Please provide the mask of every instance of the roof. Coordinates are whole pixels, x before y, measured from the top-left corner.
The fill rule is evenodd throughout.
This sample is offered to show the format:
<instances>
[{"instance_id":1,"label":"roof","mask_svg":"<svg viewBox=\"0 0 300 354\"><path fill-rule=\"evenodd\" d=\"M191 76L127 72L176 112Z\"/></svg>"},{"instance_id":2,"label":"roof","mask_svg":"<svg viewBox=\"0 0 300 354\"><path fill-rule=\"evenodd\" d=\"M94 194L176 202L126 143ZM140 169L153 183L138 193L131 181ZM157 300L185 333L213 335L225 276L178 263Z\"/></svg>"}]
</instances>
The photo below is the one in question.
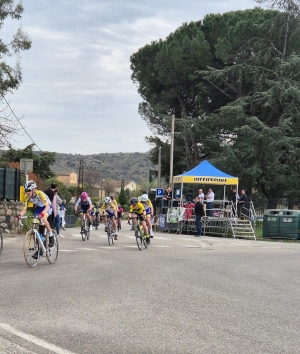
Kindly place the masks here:
<instances>
[{"instance_id":1,"label":"roof","mask_svg":"<svg viewBox=\"0 0 300 354\"><path fill-rule=\"evenodd\" d=\"M204 161L189 171L182 174L174 177L173 180L174 183L189 183L206 184L229 185L238 185L238 178L230 175L218 169L206 160Z\"/></svg>"}]
</instances>

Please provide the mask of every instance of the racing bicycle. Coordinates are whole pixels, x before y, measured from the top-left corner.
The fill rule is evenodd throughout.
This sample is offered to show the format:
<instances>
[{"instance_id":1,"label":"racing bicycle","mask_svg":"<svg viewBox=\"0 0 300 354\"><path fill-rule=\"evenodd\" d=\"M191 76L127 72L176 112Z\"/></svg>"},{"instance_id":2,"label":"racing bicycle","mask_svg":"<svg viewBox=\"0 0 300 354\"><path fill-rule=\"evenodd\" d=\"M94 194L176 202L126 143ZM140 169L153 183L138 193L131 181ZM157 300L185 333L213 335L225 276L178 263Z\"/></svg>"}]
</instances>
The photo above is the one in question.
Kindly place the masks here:
<instances>
[{"instance_id":1,"label":"racing bicycle","mask_svg":"<svg viewBox=\"0 0 300 354\"><path fill-rule=\"evenodd\" d=\"M27 219L25 218L33 219L32 225L29 231L25 235L24 239L23 246L24 257L27 265L31 268L36 266L41 256L45 256L50 264L54 264L58 257L59 248L58 243L56 232L57 231L53 230L54 243L53 247L49 247L49 236L46 229L44 224L40 218L36 216L24 216L20 219ZM20 225L23 226L21 220L19 220ZM33 257L36 253L37 251L37 256Z\"/></svg>"},{"instance_id":2,"label":"racing bicycle","mask_svg":"<svg viewBox=\"0 0 300 354\"><path fill-rule=\"evenodd\" d=\"M112 218L107 215L108 220L107 229L107 234L109 246L112 246L110 245L114 244L115 236L113 227L113 223Z\"/></svg>"},{"instance_id":3,"label":"racing bicycle","mask_svg":"<svg viewBox=\"0 0 300 354\"><path fill-rule=\"evenodd\" d=\"M87 219L86 212L79 211L81 212L78 213L83 214L83 217L81 219L81 232L82 240L85 241L86 239L89 240L90 234L90 230Z\"/></svg>"},{"instance_id":4,"label":"racing bicycle","mask_svg":"<svg viewBox=\"0 0 300 354\"><path fill-rule=\"evenodd\" d=\"M141 225L140 218L134 217L132 217L128 219L128 223L130 226L131 224L129 220L132 219L137 219L136 225L134 230L135 232L136 241L138 248L140 251L144 248L147 249L147 247L150 243L150 237L148 240L149 243L147 243L147 240L146 235L145 235L143 226Z\"/></svg>"}]
</instances>

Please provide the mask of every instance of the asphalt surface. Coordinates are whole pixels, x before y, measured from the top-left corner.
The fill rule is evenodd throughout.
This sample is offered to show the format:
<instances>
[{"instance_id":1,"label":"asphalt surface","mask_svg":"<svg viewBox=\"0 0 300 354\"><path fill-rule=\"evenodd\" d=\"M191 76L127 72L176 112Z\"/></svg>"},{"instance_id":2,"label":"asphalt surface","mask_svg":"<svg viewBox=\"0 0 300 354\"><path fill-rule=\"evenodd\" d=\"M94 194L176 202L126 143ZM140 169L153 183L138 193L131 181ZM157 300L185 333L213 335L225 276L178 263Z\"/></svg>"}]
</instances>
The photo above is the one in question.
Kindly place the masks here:
<instances>
[{"instance_id":1,"label":"asphalt surface","mask_svg":"<svg viewBox=\"0 0 300 354\"><path fill-rule=\"evenodd\" d=\"M0 261L0 354L55 353L61 354L110 353L263 353L300 353L299 331L300 257L300 244L295 243L236 240L208 237L196 238L191 235L181 235L156 233L148 250L138 251L134 236L125 223L114 246L109 246L102 225L99 230L93 230L89 241L82 241L78 229L68 229L62 232L65 237L59 239L60 251L56 265L49 265L45 257L41 258L36 267L31 269L25 264L22 247L23 236L4 236L4 246Z\"/></svg>"}]
</instances>

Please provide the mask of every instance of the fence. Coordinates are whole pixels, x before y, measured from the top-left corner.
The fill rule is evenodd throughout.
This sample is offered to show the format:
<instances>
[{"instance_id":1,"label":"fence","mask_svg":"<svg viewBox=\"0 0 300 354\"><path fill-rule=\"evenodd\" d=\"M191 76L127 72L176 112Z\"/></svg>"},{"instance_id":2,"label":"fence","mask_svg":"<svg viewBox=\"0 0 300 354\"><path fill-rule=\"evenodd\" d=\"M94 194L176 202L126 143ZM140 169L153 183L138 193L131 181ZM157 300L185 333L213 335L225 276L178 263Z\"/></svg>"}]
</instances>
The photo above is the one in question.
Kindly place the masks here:
<instances>
[{"instance_id":1,"label":"fence","mask_svg":"<svg viewBox=\"0 0 300 354\"><path fill-rule=\"evenodd\" d=\"M20 170L16 169L2 168L0 168L0 200L12 200L16 201L19 200L20 196Z\"/></svg>"}]
</instances>

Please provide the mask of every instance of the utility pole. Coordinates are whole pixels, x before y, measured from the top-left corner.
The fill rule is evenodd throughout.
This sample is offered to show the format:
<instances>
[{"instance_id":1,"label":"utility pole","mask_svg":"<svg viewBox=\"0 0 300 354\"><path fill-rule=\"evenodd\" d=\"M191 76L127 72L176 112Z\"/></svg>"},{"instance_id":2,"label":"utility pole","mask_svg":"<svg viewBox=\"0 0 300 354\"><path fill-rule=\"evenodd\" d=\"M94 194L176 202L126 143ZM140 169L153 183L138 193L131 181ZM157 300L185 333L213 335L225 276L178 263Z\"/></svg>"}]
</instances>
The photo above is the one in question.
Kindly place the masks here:
<instances>
[{"instance_id":1,"label":"utility pole","mask_svg":"<svg viewBox=\"0 0 300 354\"><path fill-rule=\"evenodd\" d=\"M175 115L172 115L171 135L171 139L170 154L170 178L169 183L171 188L173 189L173 161L174 143L174 137L175 119Z\"/></svg>"},{"instance_id":2,"label":"utility pole","mask_svg":"<svg viewBox=\"0 0 300 354\"><path fill-rule=\"evenodd\" d=\"M157 187L160 188L161 186L161 146L159 147L158 162L158 179L157 183L158 183Z\"/></svg>"},{"instance_id":3,"label":"utility pole","mask_svg":"<svg viewBox=\"0 0 300 354\"><path fill-rule=\"evenodd\" d=\"M83 159L80 159L79 173L78 180L78 184L77 199L81 193L83 189L84 173L84 166Z\"/></svg>"}]
</instances>

